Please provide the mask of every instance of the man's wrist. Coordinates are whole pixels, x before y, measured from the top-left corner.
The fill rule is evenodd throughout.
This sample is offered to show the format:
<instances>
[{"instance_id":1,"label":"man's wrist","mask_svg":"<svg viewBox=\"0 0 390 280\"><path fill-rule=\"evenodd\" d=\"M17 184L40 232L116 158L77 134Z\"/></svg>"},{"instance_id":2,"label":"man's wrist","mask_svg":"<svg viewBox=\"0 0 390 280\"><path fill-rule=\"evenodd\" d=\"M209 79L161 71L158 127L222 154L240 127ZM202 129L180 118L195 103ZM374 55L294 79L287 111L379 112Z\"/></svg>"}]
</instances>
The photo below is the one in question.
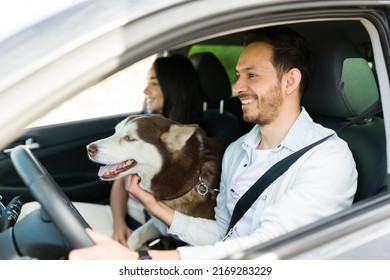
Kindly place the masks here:
<instances>
[{"instance_id":1,"label":"man's wrist","mask_svg":"<svg viewBox=\"0 0 390 280\"><path fill-rule=\"evenodd\" d=\"M140 250L139 252L138 250L138 255L139 255L138 259L141 260L150 260L152 259L147 250Z\"/></svg>"}]
</instances>

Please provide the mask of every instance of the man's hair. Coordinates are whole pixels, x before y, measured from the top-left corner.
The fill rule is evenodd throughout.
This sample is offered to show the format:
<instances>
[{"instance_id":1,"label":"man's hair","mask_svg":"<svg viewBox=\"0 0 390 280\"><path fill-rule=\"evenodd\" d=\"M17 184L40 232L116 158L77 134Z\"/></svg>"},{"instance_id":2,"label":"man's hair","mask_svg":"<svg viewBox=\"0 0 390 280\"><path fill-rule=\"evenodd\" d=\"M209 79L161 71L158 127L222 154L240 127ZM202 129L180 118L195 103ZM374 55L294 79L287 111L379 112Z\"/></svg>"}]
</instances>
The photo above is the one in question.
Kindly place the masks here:
<instances>
[{"instance_id":1,"label":"man's hair","mask_svg":"<svg viewBox=\"0 0 390 280\"><path fill-rule=\"evenodd\" d=\"M309 84L312 67L312 54L307 41L301 35L289 28L278 26L274 27L267 27L249 31L245 34L244 41L245 46L255 42L262 42L271 46L273 53L271 61L274 67L276 68L279 78L285 73L294 68L299 69L302 75L300 87L301 97L307 89Z\"/></svg>"}]
</instances>

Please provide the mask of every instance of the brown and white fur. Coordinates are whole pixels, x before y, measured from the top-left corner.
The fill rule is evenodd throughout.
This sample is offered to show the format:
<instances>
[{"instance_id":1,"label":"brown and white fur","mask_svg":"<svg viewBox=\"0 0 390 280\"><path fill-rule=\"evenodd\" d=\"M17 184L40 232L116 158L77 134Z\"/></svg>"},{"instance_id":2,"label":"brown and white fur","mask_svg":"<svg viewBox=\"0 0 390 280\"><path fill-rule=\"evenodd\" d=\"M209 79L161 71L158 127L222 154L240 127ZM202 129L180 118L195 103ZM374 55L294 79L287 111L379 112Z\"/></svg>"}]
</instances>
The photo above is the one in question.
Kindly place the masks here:
<instances>
[{"instance_id":1,"label":"brown and white fur","mask_svg":"<svg viewBox=\"0 0 390 280\"><path fill-rule=\"evenodd\" d=\"M137 115L126 118L117 125L112 136L87 145L88 156L92 161L106 165L99 170L99 177L103 180L114 180L130 174L137 174L141 178L140 187L150 192L158 199L173 209L194 217L200 217L214 220L214 209L219 187L221 163L222 155L226 146L217 139L207 137L204 131L197 125L185 125L174 122L160 115ZM133 232L128 241L129 248L137 249L145 242L162 234L166 235L167 226L153 216L149 221ZM201 182L200 191L196 188Z\"/></svg>"}]
</instances>

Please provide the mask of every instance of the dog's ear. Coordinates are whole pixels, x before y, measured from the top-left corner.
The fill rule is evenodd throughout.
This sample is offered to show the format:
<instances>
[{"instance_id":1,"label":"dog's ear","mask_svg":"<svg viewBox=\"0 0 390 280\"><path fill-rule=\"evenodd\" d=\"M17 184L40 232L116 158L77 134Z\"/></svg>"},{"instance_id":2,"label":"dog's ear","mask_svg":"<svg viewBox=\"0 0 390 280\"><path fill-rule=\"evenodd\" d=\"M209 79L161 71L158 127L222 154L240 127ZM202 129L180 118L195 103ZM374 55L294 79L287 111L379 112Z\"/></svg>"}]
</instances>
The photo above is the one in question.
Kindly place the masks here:
<instances>
[{"instance_id":1,"label":"dog's ear","mask_svg":"<svg viewBox=\"0 0 390 280\"><path fill-rule=\"evenodd\" d=\"M193 135L196 130L198 126L199 125L184 125L172 124L169 129L168 131L163 133L160 138L172 152L176 152L180 150L185 144L188 139Z\"/></svg>"}]
</instances>

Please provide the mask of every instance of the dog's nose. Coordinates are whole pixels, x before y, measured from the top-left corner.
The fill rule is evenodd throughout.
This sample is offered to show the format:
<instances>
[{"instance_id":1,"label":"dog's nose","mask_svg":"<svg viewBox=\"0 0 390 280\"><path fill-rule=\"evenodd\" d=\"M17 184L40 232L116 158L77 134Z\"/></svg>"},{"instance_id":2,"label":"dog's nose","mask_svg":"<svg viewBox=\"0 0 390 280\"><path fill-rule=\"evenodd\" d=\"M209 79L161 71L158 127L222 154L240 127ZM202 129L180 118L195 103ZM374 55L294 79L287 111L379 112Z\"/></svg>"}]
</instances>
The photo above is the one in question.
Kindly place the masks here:
<instances>
[{"instance_id":1,"label":"dog's nose","mask_svg":"<svg viewBox=\"0 0 390 280\"><path fill-rule=\"evenodd\" d=\"M88 146L87 144L87 148L86 146L89 155L91 156L95 156L98 151L98 148L96 144L89 144Z\"/></svg>"}]
</instances>

